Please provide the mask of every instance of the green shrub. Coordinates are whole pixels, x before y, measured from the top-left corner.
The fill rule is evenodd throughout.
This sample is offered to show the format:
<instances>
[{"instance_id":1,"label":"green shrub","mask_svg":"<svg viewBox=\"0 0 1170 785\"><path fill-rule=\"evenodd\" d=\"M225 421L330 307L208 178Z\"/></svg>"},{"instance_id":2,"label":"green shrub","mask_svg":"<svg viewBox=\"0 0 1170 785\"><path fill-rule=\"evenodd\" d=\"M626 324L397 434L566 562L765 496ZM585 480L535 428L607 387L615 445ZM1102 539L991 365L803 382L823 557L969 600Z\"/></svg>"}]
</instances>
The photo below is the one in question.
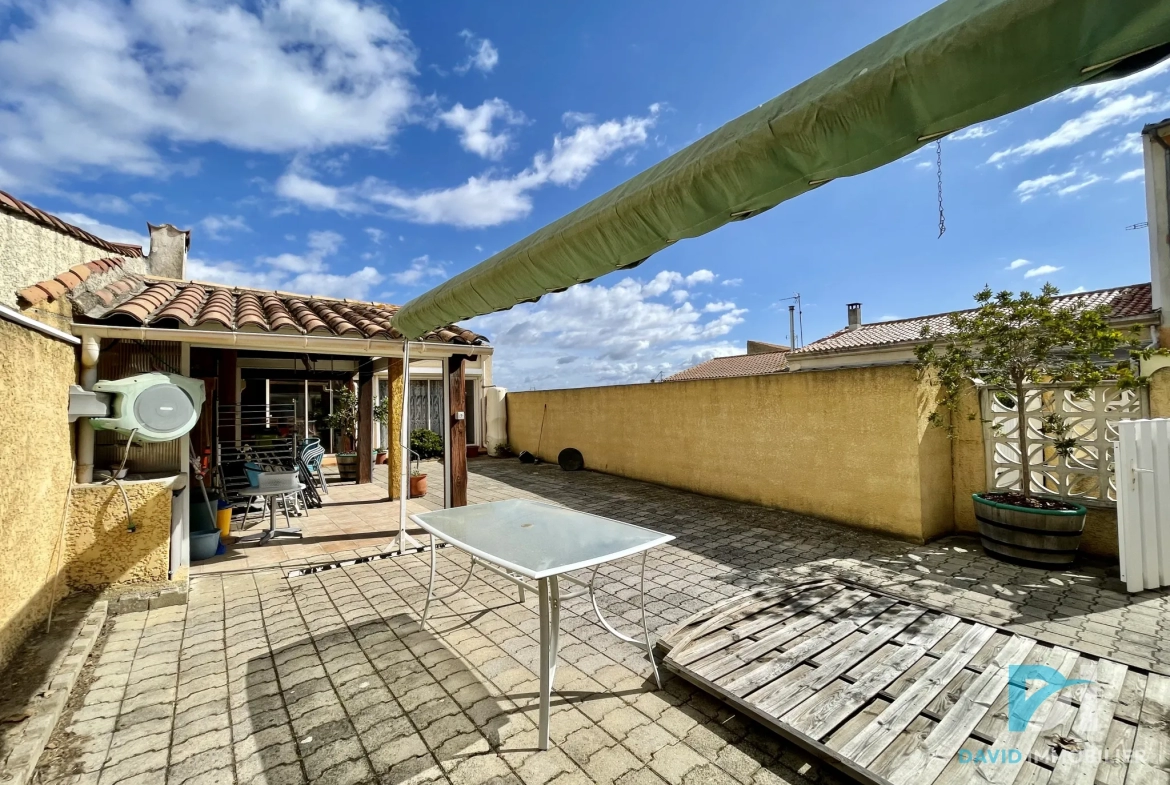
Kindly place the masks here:
<instances>
[{"instance_id":1,"label":"green shrub","mask_svg":"<svg viewBox=\"0 0 1170 785\"><path fill-rule=\"evenodd\" d=\"M442 438L430 429L420 428L411 431L411 449L422 459L438 457L443 454L443 445Z\"/></svg>"}]
</instances>

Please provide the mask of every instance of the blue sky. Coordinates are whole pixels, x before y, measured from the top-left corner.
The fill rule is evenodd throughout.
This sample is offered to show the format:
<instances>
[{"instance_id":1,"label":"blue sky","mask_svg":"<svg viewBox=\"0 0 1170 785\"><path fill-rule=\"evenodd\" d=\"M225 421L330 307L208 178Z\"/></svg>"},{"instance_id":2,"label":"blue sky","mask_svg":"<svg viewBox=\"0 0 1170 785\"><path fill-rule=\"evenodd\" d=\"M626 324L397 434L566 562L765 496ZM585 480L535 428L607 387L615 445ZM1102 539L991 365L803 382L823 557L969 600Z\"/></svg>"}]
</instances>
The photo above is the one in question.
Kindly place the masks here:
<instances>
[{"instance_id":1,"label":"blue sky","mask_svg":"<svg viewBox=\"0 0 1170 785\"><path fill-rule=\"evenodd\" d=\"M563 4L415 3L395 6L349 0L270 0L239 5L209 0L6 0L0 3L0 187L112 240L141 240L147 221L193 228L190 277L283 290L401 303L530 233L930 8L931 2L737 3L616 3ZM943 186L947 233L939 239L934 146L870 174L832 183L748 221L672 246L639 267L469 324L493 339L498 384L520 389L645 381L719 354L742 353L747 338L787 343L787 304L780 299L801 292L806 342L844 326L846 302L862 301L865 322L964 308L977 288L1035 288L1049 279L1065 292L1149 281L1147 234L1124 227L1146 219L1138 130L1170 113L1170 68L1157 68L1127 80L1078 90L943 140Z\"/></svg>"}]
</instances>

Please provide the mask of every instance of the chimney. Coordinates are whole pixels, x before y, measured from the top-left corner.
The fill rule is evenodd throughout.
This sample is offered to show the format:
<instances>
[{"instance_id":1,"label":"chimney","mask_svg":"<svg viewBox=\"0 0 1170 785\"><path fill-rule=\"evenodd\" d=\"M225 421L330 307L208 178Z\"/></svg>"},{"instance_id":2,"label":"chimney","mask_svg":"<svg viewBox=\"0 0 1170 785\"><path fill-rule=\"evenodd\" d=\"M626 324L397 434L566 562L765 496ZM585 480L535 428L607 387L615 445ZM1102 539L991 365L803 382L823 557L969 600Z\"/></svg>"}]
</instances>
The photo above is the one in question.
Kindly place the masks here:
<instances>
[{"instance_id":1,"label":"chimney","mask_svg":"<svg viewBox=\"0 0 1170 785\"><path fill-rule=\"evenodd\" d=\"M848 320L847 329L853 330L862 327L861 311L862 303L848 303L847 308Z\"/></svg>"},{"instance_id":2,"label":"chimney","mask_svg":"<svg viewBox=\"0 0 1170 785\"><path fill-rule=\"evenodd\" d=\"M180 230L168 223L157 226L148 223L150 239L150 248L146 266L149 275L176 279L184 279L186 262L190 241L190 230Z\"/></svg>"}]
</instances>

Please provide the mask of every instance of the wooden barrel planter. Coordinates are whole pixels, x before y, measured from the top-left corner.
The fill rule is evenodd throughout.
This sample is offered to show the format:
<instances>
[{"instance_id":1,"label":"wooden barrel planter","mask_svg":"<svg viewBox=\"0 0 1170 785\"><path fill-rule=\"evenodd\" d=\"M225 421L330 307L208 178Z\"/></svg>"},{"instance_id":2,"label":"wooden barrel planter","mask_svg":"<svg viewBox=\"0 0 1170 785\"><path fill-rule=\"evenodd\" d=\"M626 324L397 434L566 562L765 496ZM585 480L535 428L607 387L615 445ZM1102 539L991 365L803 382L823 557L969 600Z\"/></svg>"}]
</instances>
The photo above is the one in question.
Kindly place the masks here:
<instances>
[{"instance_id":1,"label":"wooden barrel planter","mask_svg":"<svg viewBox=\"0 0 1170 785\"><path fill-rule=\"evenodd\" d=\"M1079 504L1070 510L1047 510L1022 507L985 499L979 494L973 494L974 508L983 547L990 555L1010 561L1047 568L1057 568L1071 565L1075 560L1084 525L1087 509Z\"/></svg>"},{"instance_id":2,"label":"wooden barrel planter","mask_svg":"<svg viewBox=\"0 0 1170 785\"><path fill-rule=\"evenodd\" d=\"M336 463L341 481L351 481L356 482L358 478L358 453L338 453L336 456Z\"/></svg>"}]
</instances>

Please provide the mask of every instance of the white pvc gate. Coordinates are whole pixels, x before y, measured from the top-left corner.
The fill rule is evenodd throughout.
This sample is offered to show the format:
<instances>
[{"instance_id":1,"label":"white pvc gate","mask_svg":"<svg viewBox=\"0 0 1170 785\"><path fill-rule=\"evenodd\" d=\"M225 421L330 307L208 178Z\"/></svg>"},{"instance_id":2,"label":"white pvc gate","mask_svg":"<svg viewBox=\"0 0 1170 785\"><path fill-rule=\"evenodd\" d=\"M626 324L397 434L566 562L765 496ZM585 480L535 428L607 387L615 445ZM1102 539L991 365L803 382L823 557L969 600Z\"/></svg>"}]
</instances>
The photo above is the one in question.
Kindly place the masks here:
<instances>
[{"instance_id":1,"label":"white pvc gate","mask_svg":"<svg viewBox=\"0 0 1170 785\"><path fill-rule=\"evenodd\" d=\"M1170 419L1124 420L1117 425L1119 438L1114 471L1116 482L1119 544L1121 576L1129 591L1134 592L1170 585Z\"/></svg>"}]
</instances>

